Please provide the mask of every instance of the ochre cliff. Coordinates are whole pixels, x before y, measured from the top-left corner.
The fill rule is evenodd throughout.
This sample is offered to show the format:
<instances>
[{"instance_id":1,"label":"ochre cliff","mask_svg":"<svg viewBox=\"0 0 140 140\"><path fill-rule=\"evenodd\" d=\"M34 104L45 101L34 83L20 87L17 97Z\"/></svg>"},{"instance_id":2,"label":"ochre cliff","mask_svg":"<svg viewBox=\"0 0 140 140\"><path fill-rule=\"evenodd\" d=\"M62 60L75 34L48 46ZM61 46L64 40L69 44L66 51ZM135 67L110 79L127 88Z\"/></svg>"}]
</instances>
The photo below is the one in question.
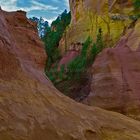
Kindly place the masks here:
<instances>
[{"instance_id":1,"label":"ochre cliff","mask_svg":"<svg viewBox=\"0 0 140 140\"><path fill-rule=\"evenodd\" d=\"M131 26L131 27L126 33L118 42L115 48L110 48L106 49L101 53L98 55L93 65L92 72L93 77L92 79L91 90L90 94L88 98L88 103L91 105L111 110L114 110L122 113L137 119L140 120L140 31L140 20L136 22L136 25Z\"/></svg>"},{"instance_id":2,"label":"ochre cliff","mask_svg":"<svg viewBox=\"0 0 140 140\"><path fill-rule=\"evenodd\" d=\"M34 24L26 19L24 11L15 12L7 13L9 12L0 11L0 139L3 140L140 140L140 122L129 118L117 113L106 111L98 108L90 107L76 103L70 99L61 95L45 77L43 73L43 69L45 60L45 55L43 49L43 45L37 36Z\"/></svg>"},{"instance_id":3,"label":"ochre cliff","mask_svg":"<svg viewBox=\"0 0 140 140\"><path fill-rule=\"evenodd\" d=\"M89 36L95 40L98 33L98 29L101 28L103 32L105 43L106 41L106 47L112 46L119 39L120 35L122 35L128 27L131 22L130 15L133 15L134 11L133 4L132 5L133 0L122 0L124 1L116 0L69 0L70 4L72 19L70 27L67 29L65 37L64 36L60 42L59 48L63 54L65 46L68 48L70 47L71 43L79 42L83 43L87 38Z\"/></svg>"}]
</instances>

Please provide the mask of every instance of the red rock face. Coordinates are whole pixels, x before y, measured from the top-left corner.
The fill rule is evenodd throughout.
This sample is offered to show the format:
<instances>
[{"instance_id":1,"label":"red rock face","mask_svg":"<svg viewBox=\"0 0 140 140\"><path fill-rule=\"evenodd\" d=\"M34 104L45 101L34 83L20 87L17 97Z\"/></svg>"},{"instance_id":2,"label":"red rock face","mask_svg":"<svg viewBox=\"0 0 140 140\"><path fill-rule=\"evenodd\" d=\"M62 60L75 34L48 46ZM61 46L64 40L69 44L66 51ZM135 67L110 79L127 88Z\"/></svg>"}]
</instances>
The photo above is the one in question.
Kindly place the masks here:
<instances>
[{"instance_id":1,"label":"red rock face","mask_svg":"<svg viewBox=\"0 0 140 140\"><path fill-rule=\"evenodd\" d=\"M59 63L60 67L62 65L66 65L79 55L79 52L77 51L68 51L63 57L60 61Z\"/></svg>"},{"instance_id":2,"label":"red rock face","mask_svg":"<svg viewBox=\"0 0 140 140\"><path fill-rule=\"evenodd\" d=\"M140 50L140 32L139 34L140 26L140 21L138 21L134 29L129 29L125 36L122 37L115 48L110 49L110 48L106 49L97 57L95 62L93 66L93 78L91 87L92 89L88 99L89 104L94 106L98 106L106 109L118 111L122 113L126 114L129 116L135 117L140 120L140 115L139 117L140 111Z\"/></svg>"},{"instance_id":3,"label":"red rock face","mask_svg":"<svg viewBox=\"0 0 140 140\"><path fill-rule=\"evenodd\" d=\"M45 77L43 73L44 62L45 60L45 55L42 44L38 37L36 32L35 27L30 21L25 18L25 13L21 12L14 12L10 13L2 11L0 11L0 140L107 140L105 139L120 140L122 137L122 140L135 139L140 140L140 123L117 113L110 112L97 108L87 107L87 106L76 103L70 99L61 95L61 93L55 89L51 83Z\"/></svg>"},{"instance_id":4,"label":"red rock face","mask_svg":"<svg viewBox=\"0 0 140 140\"><path fill-rule=\"evenodd\" d=\"M3 51L5 50L4 58L1 56L0 57L1 64L5 65L6 63L8 67L9 67L5 77L3 70L4 66L2 66L1 70L2 70L0 75L5 78L9 76L12 78L16 78L17 76L16 69L20 69L20 67L27 73L32 77L36 77L37 75L36 73L40 74L43 72L39 73L43 69L45 62L46 59L44 50L42 49L43 45L41 41L39 39L37 35L37 32L35 24L30 22L26 17L26 12L20 12L22 11L9 13L2 11L0 13L0 21L1 23L0 28L1 32L0 41L1 39L0 44L3 49L0 50ZM12 55L16 55L17 59L12 62L12 59L10 59L10 56L13 57ZM16 61L17 62L17 66L14 67L14 61ZM4 64L3 61L6 61ZM7 60L3 60L5 58ZM42 80L43 82L43 79L39 79ZM10 51L10 52L8 51L9 49Z\"/></svg>"}]
</instances>

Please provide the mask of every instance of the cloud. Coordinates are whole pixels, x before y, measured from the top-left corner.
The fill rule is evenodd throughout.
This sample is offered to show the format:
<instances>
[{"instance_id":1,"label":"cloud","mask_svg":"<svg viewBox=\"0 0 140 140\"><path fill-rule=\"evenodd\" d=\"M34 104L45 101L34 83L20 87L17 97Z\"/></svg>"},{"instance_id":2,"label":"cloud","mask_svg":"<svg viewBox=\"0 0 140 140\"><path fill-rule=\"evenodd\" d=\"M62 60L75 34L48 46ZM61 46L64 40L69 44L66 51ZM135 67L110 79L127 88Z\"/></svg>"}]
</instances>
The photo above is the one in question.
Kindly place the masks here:
<instances>
[{"instance_id":1,"label":"cloud","mask_svg":"<svg viewBox=\"0 0 140 140\"><path fill-rule=\"evenodd\" d=\"M48 21L49 25L51 25L51 23L57 18L55 17L49 19L45 18L44 19L43 17L44 21Z\"/></svg>"},{"instance_id":2,"label":"cloud","mask_svg":"<svg viewBox=\"0 0 140 140\"><path fill-rule=\"evenodd\" d=\"M49 24L50 26L51 24L54 20L56 20L57 17L48 18L42 17L45 22L46 20ZM39 20L40 18L39 16L31 15L27 16L30 18L35 17L37 17Z\"/></svg>"},{"instance_id":3,"label":"cloud","mask_svg":"<svg viewBox=\"0 0 140 140\"><path fill-rule=\"evenodd\" d=\"M58 7L55 7L51 5L48 5L38 2L34 0L32 0L30 1L31 5L31 6L18 7L17 4L17 0L0 0L0 4L2 8L3 9L7 11L8 11L23 10L28 12L34 10L58 10Z\"/></svg>"},{"instance_id":4,"label":"cloud","mask_svg":"<svg viewBox=\"0 0 140 140\"><path fill-rule=\"evenodd\" d=\"M16 4L17 2L17 0L0 0L0 4L2 8L3 9L7 11L12 11L17 10Z\"/></svg>"},{"instance_id":5,"label":"cloud","mask_svg":"<svg viewBox=\"0 0 140 140\"><path fill-rule=\"evenodd\" d=\"M0 6L1 6L3 10L10 11L22 10L27 12L27 17L42 17L49 22L50 25L52 21L56 19L58 15L62 13L64 11L64 7L65 9L69 9L69 0L47 0L49 1L45 0L0 0Z\"/></svg>"},{"instance_id":6,"label":"cloud","mask_svg":"<svg viewBox=\"0 0 140 140\"><path fill-rule=\"evenodd\" d=\"M58 7L55 7L51 5L47 5L36 1L34 0L31 1L32 5L32 8L40 8L39 10L58 10ZM33 9L35 10L37 9Z\"/></svg>"},{"instance_id":7,"label":"cloud","mask_svg":"<svg viewBox=\"0 0 140 140\"><path fill-rule=\"evenodd\" d=\"M68 10L69 8L69 0L64 0L65 5L67 8Z\"/></svg>"}]
</instances>

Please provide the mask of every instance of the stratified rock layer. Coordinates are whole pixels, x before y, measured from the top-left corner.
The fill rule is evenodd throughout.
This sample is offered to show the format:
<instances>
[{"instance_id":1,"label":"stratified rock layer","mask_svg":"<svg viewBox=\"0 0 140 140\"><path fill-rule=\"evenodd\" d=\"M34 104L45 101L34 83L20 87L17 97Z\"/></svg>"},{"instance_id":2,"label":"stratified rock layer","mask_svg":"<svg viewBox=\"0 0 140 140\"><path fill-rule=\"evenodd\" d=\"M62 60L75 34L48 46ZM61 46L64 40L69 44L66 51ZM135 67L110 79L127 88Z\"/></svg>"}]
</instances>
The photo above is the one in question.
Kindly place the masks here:
<instances>
[{"instance_id":1,"label":"stratified rock layer","mask_svg":"<svg viewBox=\"0 0 140 140\"><path fill-rule=\"evenodd\" d=\"M0 11L0 139L3 140L140 140L140 123L136 121L117 113L110 112L97 108L87 107L87 106L76 103L70 99L61 95L45 77L43 73L43 68L45 60L45 55L43 50L43 46L38 37L35 28L34 24L27 20L23 11L15 12L7 13L9 12Z\"/></svg>"},{"instance_id":2,"label":"stratified rock layer","mask_svg":"<svg viewBox=\"0 0 140 140\"><path fill-rule=\"evenodd\" d=\"M91 105L101 107L106 109L118 111L122 113L140 120L140 31L140 19L137 23L130 26L131 28L127 31L125 36L122 37L115 48L110 48L106 49L101 53L97 57L94 64L93 65L93 75L91 87L91 92L88 98L88 103Z\"/></svg>"},{"instance_id":3,"label":"stratified rock layer","mask_svg":"<svg viewBox=\"0 0 140 140\"><path fill-rule=\"evenodd\" d=\"M132 4L133 0L122 0L124 1L116 0L69 0L72 18L71 24L69 28L67 29L66 34L62 39L60 43L59 47L62 53L64 53L66 47L69 48L71 44L71 43L75 43L79 42L83 43L87 38L89 35L95 42L98 32L99 28L101 28L103 32L103 34L107 47L110 46L114 45L119 38L125 31L128 27L131 22L132 22L130 19L130 15L133 15L134 9ZM64 43L67 42L67 44Z\"/></svg>"}]
</instances>

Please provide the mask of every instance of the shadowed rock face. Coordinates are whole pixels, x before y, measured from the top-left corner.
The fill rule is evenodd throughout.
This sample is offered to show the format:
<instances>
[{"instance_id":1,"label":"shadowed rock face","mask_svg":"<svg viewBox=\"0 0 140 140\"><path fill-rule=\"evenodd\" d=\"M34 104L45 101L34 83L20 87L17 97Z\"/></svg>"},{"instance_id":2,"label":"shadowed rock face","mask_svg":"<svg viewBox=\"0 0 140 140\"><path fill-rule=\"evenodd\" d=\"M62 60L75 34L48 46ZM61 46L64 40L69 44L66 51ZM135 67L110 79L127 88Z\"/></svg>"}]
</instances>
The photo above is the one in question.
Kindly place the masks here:
<instances>
[{"instance_id":1,"label":"shadowed rock face","mask_svg":"<svg viewBox=\"0 0 140 140\"><path fill-rule=\"evenodd\" d=\"M94 64L93 65L93 75L91 89L92 89L90 94L88 98L88 101L90 105L97 106L107 109L111 110L115 110L140 120L140 31L139 33L140 27L140 21L137 21L137 22L134 28L130 28L127 32L120 40L115 48L110 48L106 49L101 53L97 57Z\"/></svg>"},{"instance_id":2,"label":"shadowed rock face","mask_svg":"<svg viewBox=\"0 0 140 140\"><path fill-rule=\"evenodd\" d=\"M140 140L140 123L136 121L124 116L117 113L110 112L97 108L87 107L87 106L76 103L70 99L61 95L45 77L43 73L43 69L45 60L45 56L43 46L38 37L33 23L26 19L24 12L15 12L7 13L9 12L0 11L0 139L3 140L105 140L109 139L114 140Z\"/></svg>"}]
</instances>

